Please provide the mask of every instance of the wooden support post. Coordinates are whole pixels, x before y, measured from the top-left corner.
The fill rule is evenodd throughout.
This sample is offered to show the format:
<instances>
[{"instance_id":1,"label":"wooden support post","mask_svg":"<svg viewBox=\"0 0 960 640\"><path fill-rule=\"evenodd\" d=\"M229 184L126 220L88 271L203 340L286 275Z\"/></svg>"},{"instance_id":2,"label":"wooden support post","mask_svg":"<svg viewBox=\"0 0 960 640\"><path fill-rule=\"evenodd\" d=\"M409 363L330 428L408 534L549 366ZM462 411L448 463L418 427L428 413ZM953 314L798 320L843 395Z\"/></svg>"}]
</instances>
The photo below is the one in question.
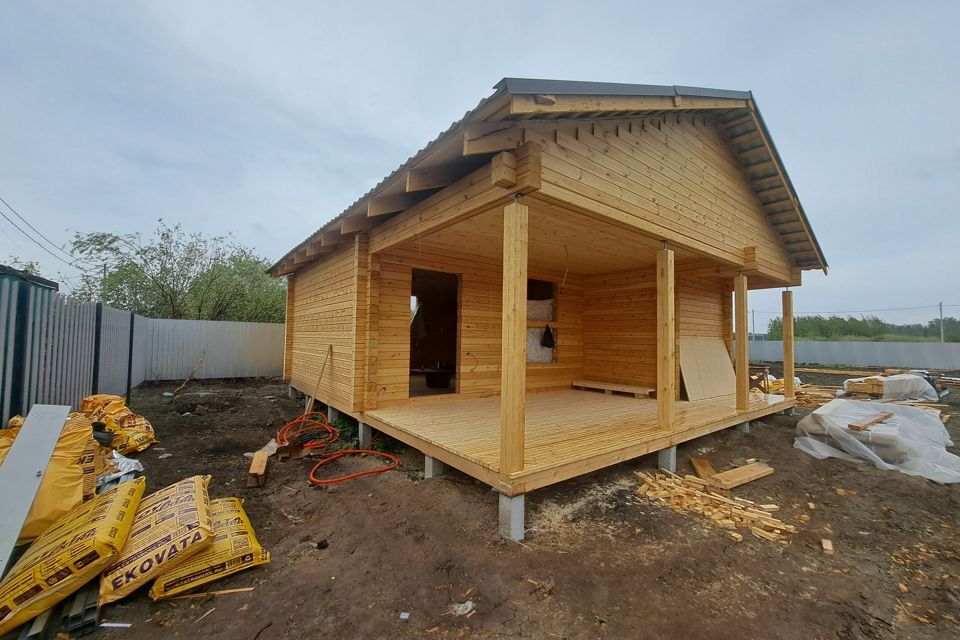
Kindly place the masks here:
<instances>
[{"instance_id":1,"label":"wooden support post","mask_svg":"<svg viewBox=\"0 0 960 640\"><path fill-rule=\"evenodd\" d=\"M526 332L527 324L528 207L515 201L504 208L502 296L502 338L500 412L500 473L507 474L522 470L524 465L525 425Z\"/></svg>"},{"instance_id":2,"label":"wooden support post","mask_svg":"<svg viewBox=\"0 0 960 640\"><path fill-rule=\"evenodd\" d=\"M788 399L795 399L795 370L793 311L792 291L786 290L782 294L782 325L783 353L784 397Z\"/></svg>"},{"instance_id":3,"label":"wooden support post","mask_svg":"<svg viewBox=\"0 0 960 640\"><path fill-rule=\"evenodd\" d=\"M736 358L736 408L739 412L749 409L749 358L747 321L748 323L747 282L747 277L741 274L734 277L734 291Z\"/></svg>"},{"instance_id":4,"label":"wooden support post","mask_svg":"<svg viewBox=\"0 0 960 640\"><path fill-rule=\"evenodd\" d=\"M658 429L663 430L670 430L673 424L676 389L676 377L675 354L676 347L675 332L675 289L674 254L672 250L665 248L657 252L657 407Z\"/></svg>"}]
</instances>

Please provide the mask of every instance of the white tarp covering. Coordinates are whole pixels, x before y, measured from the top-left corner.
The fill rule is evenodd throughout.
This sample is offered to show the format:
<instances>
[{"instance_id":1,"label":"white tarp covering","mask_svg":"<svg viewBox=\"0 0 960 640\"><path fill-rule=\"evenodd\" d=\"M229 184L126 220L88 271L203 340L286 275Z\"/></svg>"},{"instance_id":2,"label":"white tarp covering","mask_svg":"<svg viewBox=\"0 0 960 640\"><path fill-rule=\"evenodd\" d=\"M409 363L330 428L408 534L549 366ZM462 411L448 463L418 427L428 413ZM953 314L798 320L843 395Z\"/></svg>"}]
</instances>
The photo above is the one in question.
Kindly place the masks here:
<instances>
[{"instance_id":1,"label":"white tarp covering","mask_svg":"<svg viewBox=\"0 0 960 640\"><path fill-rule=\"evenodd\" d=\"M882 469L899 471L906 474L920 476L942 483L960 482L960 457L946 451L946 447L953 444L941 420L932 413L916 407L840 399L836 399L819 408L799 421L794 446L819 459L834 457L850 460L865 460ZM866 420L885 412L893 412L893 416L861 432L847 428L850 423Z\"/></svg>"},{"instance_id":2,"label":"white tarp covering","mask_svg":"<svg viewBox=\"0 0 960 640\"><path fill-rule=\"evenodd\" d=\"M883 384L883 398L895 400L914 399L919 399L937 402L939 397L935 389L922 377L912 374L898 374L890 376L873 376L861 378L849 379L844 382L844 390L846 391L850 382L862 382L868 380L880 380Z\"/></svg>"}]
</instances>

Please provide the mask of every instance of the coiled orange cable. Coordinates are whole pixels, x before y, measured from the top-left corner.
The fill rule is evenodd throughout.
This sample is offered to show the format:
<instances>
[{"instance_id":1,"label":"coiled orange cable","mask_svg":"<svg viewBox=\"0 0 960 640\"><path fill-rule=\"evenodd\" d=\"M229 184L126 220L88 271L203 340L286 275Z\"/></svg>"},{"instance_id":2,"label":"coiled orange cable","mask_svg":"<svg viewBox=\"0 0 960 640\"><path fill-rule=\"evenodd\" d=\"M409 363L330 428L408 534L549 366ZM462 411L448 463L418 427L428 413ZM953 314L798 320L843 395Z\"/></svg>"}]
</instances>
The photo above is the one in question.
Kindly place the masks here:
<instances>
[{"instance_id":1,"label":"coiled orange cable","mask_svg":"<svg viewBox=\"0 0 960 640\"><path fill-rule=\"evenodd\" d=\"M320 460L313 466L309 474L310 483L317 486L329 485L364 476L382 473L398 467L400 463L398 458L385 452L368 449L345 449L331 452L319 453ZM301 445L305 450L322 449L337 441L339 437L339 430L328 422L327 416L323 412L315 411L303 415L292 421L279 430L276 437L277 445L284 446L295 443ZM320 479L315 474L320 467L348 455L360 455L360 454L380 456L392 462L387 466L334 478Z\"/></svg>"}]
</instances>

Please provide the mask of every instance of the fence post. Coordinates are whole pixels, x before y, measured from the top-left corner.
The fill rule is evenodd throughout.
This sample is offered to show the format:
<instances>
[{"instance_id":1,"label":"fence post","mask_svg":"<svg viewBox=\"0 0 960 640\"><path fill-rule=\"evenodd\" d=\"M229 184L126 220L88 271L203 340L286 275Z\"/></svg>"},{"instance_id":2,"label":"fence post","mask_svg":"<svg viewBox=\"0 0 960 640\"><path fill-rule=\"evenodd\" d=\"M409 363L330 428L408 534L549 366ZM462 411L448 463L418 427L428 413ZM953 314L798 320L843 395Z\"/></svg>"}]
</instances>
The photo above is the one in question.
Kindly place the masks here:
<instances>
[{"instance_id":1,"label":"fence post","mask_svg":"<svg viewBox=\"0 0 960 640\"><path fill-rule=\"evenodd\" d=\"M12 416L24 413L24 393L26 385L26 373L25 360L28 335L27 324L30 320L29 315L29 296L31 285L21 281L16 288L16 307L14 317L13 347L10 388L9 405L7 415Z\"/></svg>"},{"instance_id":2,"label":"fence post","mask_svg":"<svg viewBox=\"0 0 960 640\"><path fill-rule=\"evenodd\" d=\"M95 315L93 365L92 386L91 394L97 394L99 389L102 332L103 316L103 303L99 301L96 305Z\"/></svg>"},{"instance_id":3,"label":"fence post","mask_svg":"<svg viewBox=\"0 0 960 640\"><path fill-rule=\"evenodd\" d=\"M130 311L129 332L128 359L127 371L126 395L126 404L129 406L132 387L132 370L134 347L135 312Z\"/></svg>"}]
</instances>

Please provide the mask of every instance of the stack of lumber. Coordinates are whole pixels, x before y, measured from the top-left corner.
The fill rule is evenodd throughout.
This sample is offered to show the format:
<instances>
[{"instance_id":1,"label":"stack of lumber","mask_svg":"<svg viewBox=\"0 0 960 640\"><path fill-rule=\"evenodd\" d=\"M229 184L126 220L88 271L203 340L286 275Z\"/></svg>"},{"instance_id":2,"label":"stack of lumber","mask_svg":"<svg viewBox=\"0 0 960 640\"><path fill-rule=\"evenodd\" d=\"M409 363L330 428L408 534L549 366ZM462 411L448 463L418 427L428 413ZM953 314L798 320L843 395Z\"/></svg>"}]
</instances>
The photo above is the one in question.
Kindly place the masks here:
<instances>
[{"instance_id":1,"label":"stack of lumber","mask_svg":"<svg viewBox=\"0 0 960 640\"><path fill-rule=\"evenodd\" d=\"M636 472L641 484L636 494L679 512L700 514L717 527L731 530L729 536L739 542L744 537L734 529L747 529L756 537L787 545L785 533L796 533L796 527L783 522L771 515L780 509L776 504L758 504L742 498L725 496L722 489L717 489L708 481L692 475L679 476L666 471L652 475L642 472Z\"/></svg>"},{"instance_id":2,"label":"stack of lumber","mask_svg":"<svg viewBox=\"0 0 960 640\"><path fill-rule=\"evenodd\" d=\"M845 387L848 394L861 394L882 396L884 393L884 380L877 378L869 378L861 380L846 380Z\"/></svg>"},{"instance_id":3,"label":"stack of lumber","mask_svg":"<svg viewBox=\"0 0 960 640\"><path fill-rule=\"evenodd\" d=\"M801 407L812 408L818 408L836 398L839 387L823 386L808 384L800 384L796 390L796 405Z\"/></svg>"}]
</instances>

